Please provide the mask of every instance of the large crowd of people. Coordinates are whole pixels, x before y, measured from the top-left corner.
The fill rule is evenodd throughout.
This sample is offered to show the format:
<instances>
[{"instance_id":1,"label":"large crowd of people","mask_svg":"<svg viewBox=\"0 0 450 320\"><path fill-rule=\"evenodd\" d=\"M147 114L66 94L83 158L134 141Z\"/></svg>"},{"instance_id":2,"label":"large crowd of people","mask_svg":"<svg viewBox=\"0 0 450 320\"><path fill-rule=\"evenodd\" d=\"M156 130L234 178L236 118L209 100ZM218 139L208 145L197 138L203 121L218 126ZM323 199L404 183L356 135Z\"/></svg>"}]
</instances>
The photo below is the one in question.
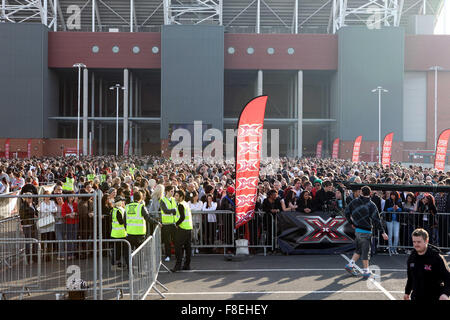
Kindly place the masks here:
<instances>
[{"instance_id":1,"label":"large crowd of people","mask_svg":"<svg viewBox=\"0 0 450 320\"><path fill-rule=\"evenodd\" d=\"M32 221L45 212L52 212L56 222L51 228L39 230L42 239L92 239L93 219L93 198L77 198L76 194L90 193L94 190L102 190L103 236L111 234L111 216L117 202L131 203L138 193L151 217L155 219L161 219L161 201L168 189L184 191L185 199L192 211L208 211L203 220L194 214L193 222L194 226L193 241L199 243L199 226L203 226L202 242L213 245L217 238L219 217L213 212L217 210L235 211L235 171L234 162L224 162L219 164L197 163L175 163L169 159L153 156L137 157L133 156L127 157L104 156L100 157L85 157L78 159L71 157L0 160L0 194L17 191L23 194L37 194L39 185L53 185L47 194L74 193L73 197L65 198L55 197L39 203L30 199L20 212L24 231L31 237L33 232ZM409 185L450 185L450 172L441 172L417 165L403 166L399 163L393 163L388 169L372 163L353 163L349 160L305 158L297 159L281 158L276 161L262 161L257 191L256 210L275 216L281 211L295 211L307 214L327 210L343 211L349 203L360 195L360 190L346 190L346 183ZM371 197L380 212L385 212L384 217L389 237L389 253L398 254L399 236L403 229L408 234L416 227L424 227L429 231L432 243L448 247L448 230L443 230L437 214L450 212L450 193L373 191ZM423 214L404 217L400 212L412 212Z\"/></svg>"}]
</instances>

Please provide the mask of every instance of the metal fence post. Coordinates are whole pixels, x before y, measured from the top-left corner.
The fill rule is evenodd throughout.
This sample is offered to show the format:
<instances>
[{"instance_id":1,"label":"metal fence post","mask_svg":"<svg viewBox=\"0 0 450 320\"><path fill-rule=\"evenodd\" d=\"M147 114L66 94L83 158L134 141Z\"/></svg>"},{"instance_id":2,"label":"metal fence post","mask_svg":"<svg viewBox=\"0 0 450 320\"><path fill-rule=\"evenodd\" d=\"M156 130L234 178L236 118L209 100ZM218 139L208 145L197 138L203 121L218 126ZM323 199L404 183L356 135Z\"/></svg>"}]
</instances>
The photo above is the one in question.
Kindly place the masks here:
<instances>
[{"instance_id":1,"label":"metal fence post","mask_svg":"<svg viewBox=\"0 0 450 320\"><path fill-rule=\"evenodd\" d=\"M98 209L98 205L97 198L99 195L98 191L96 189L95 193L94 200L93 208L94 207L93 228L94 228L93 241L94 241L93 246L93 272L94 296L94 300L97 300L97 244L98 246L97 237L97 229Z\"/></svg>"}]
</instances>

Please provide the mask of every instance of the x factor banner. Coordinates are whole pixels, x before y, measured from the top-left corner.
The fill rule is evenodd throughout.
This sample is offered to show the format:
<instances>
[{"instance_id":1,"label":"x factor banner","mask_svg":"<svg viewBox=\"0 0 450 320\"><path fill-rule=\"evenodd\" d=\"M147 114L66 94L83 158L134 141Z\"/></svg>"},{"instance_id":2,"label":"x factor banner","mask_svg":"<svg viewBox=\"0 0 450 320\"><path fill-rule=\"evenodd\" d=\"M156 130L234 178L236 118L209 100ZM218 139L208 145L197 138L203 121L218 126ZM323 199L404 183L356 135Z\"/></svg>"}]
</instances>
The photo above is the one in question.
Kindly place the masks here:
<instances>
[{"instance_id":1,"label":"x factor banner","mask_svg":"<svg viewBox=\"0 0 450 320\"><path fill-rule=\"evenodd\" d=\"M358 136L355 140L354 143L352 159L352 162L359 162L360 155L360 151L362 139L362 136Z\"/></svg>"},{"instance_id":2,"label":"x factor banner","mask_svg":"<svg viewBox=\"0 0 450 320\"><path fill-rule=\"evenodd\" d=\"M5 142L5 158L8 159L9 159L10 151L10 139L8 138Z\"/></svg>"},{"instance_id":3,"label":"x factor banner","mask_svg":"<svg viewBox=\"0 0 450 320\"><path fill-rule=\"evenodd\" d=\"M337 159L338 158L339 150L339 142L340 142L339 138L336 138L333 143L332 152L332 157L333 159Z\"/></svg>"},{"instance_id":4,"label":"x factor banner","mask_svg":"<svg viewBox=\"0 0 450 320\"><path fill-rule=\"evenodd\" d=\"M322 158L322 152L323 140L320 140L317 145L316 152L316 158L320 158L318 159Z\"/></svg>"},{"instance_id":5,"label":"x factor banner","mask_svg":"<svg viewBox=\"0 0 450 320\"><path fill-rule=\"evenodd\" d=\"M254 214L260 166L263 132L263 126L265 111L267 100L267 96L259 96L250 101L241 112L238 123L236 162L236 206L235 227L236 229L245 224L252 219Z\"/></svg>"},{"instance_id":6,"label":"x factor banner","mask_svg":"<svg viewBox=\"0 0 450 320\"><path fill-rule=\"evenodd\" d=\"M445 165L447 149L448 145L448 141L450 137L450 129L445 129L440 135L438 139L438 141L436 145L435 157L435 161L434 168L440 171L445 171Z\"/></svg>"},{"instance_id":7,"label":"x factor banner","mask_svg":"<svg viewBox=\"0 0 450 320\"><path fill-rule=\"evenodd\" d=\"M385 167L390 167L391 158L392 150L392 145L394 133L392 132L385 136L383 143L382 156L382 166Z\"/></svg>"},{"instance_id":8,"label":"x factor banner","mask_svg":"<svg viewBox=\"0 0 450 320\"><path fill-rule=\"evenodd\" d=\"M31 158L31 139L29 139L27 143L27 157L30 158Z\"/></svg>"}]
</instances>

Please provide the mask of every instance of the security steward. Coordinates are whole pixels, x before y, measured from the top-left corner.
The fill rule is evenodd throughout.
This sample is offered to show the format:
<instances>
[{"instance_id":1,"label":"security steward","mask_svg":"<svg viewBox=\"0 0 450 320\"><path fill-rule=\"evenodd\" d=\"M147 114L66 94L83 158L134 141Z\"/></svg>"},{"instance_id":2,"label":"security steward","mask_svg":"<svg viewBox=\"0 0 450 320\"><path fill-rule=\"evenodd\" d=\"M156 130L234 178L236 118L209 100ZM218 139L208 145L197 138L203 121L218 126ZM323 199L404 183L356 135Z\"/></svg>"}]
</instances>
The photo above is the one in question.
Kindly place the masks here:
<instances>
[{"instance_id":1,"label":"security steward","mask_svg":"<svg viewBox=\"0 0 450 320\"><path fill-rule=\"evenodd\" d=\"M165 186L165 195L160 200L161 220L162 224L161 235L161 239L163 243L165 251L165 261L168 262L170 261L171 251L171 242L175 243L175 230L176 232L175 223L175 217L177 212L175 199L173 197L174 190L173 186Z\"/></svg>"},{"instance_id":2,"label":"security steward","mask_svg":"<svg viewBox=\"0 0 450 320\"><path fill-rule=\"evenodd\" d=\"M439 249L429 244L429 233L425 230L420 228L413 231L412 238L414 248L407 261L407 282L405 288L404 300L426 301L449 300L450 292L450 270L448 265L444 258L440 253Z\"/></svg>"},{"instance_id":3,"label":"security steward","mask_svg":"<svg viewBox=\"0 0 450 320\"><path fill-rule=\"evenodd\" d=\"M127 238L127 234L125 224L125 198L121 196L117 196L115 199L115 203L112 212L112 221L111 238L113 239L120 240L118 239L124 240ZM125 243L121 242L117 242L115 245L115 255L112 259L112 270L122 270L123 268L121 261L123 256L125 258L125 262L128 268L128 247Z\"/></svg>"},{"instance_id":4,"label":"security steward","mask_svg":"<svg viewBox=\"0 0 450 320\"><path fill-rule=\"evenodd\" d=\"M134 201L125 206L125 221L126 227L127 239L130 243L132 250L134 250L142 244L145 239L147 229L146 222L160 225L160 223L156 220L151 217L148 212L143 201L143 193L141 191L134 193Z\"/></svg>"},{"instance_id":5,"label":"security steward","mask_svg":"<svg viewBox=\"0 0 450 320\"><path fill-rule=\"evenodd\" d=\"M191 235L193 227L192 216L190 208L188 204L184 201L185 195L183 191L179 190L175 192L175 199L177 203L176 226L175 243L175 247L176 263L174 267L171 271L174 272L181 270L182 260L184 251L185 259L184 264L182 270L190 270L191 254Z\"/></svg>"}]
</instances>

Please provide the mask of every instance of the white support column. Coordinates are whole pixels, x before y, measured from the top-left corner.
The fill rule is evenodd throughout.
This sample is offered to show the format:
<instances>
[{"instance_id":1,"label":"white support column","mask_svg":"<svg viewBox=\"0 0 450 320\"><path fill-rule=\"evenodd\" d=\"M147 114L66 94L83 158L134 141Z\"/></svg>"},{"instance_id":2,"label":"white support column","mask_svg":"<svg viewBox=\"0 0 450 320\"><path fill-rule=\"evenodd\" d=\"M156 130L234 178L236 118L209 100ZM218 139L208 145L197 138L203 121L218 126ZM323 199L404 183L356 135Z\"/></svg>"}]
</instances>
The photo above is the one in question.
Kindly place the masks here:
<instances>
[{"instance_id":1,"label":"white support column","mask_svg":"<svg viewBox=\"0 0 450 320\"><path fill-rule=\"evenodd\" d=\"M83 156L89 155L88 154L88 92L89 94L88 87L88 81L89 83L88 74L88 69L84 67L83 74L83 126Z\"/></svg>"},{"instance_id":2,"label":"white support column","mask_svg":"<svg viewBox=\"0 0 450 320\"><path fill-rule=\"evenodd\" d=\"M295 0L295 6L294 11L295 9L294 16L294 33L297 34L298 34L298 24L299 26L298 9L299 9L298 2L300 0Z\"/></svg>"},{"instance_id":3,"label":"white support column","mask_svg":"<svg viewBox=\"0 0 450 320\"><path fill-rule=\"evenodd\" d=\"M55 32L57 31L58 19L58 10L57 12L58 4L58 0L54 0L54 5L53 10L54 20L53 31Z\"/></svg>"},{"instance_id":4,"label":"white support column","mask_svg":"<svg viewBox=\"0 0 450 320\"><path fill-rule=\"evenodd\" d=\"M91 117L95 117L95 76L93 71L91 74ZM95 139L95 127L94 120L91 120L91 125L92 139Z\"/></svg>"},{"instance_id":5,"label":"white support column","mask_svg":"<svg viewBox=\"0 0 450 320\"><path fill-rule=\"evenodd\" d=\"M43 24L46 26L48 26L48 0L44 0L43 3L42 12L42 16Z\"/></svg>"},{"instance_id":6,"label":"white support column","mask_svg":"<svg viewBox=\"0 0 450 320\"><path fill-rule=\"evenodd\" d=\"M98 151L99 155L103 155L103 124L101 120L99 123L99 137L97 147L98 145ZM103 97L103 81L104 80L100 79L99 84L99 115L100 119L102 117Z\"/></svg>"},{"instance_id":7,"label":"white support column","mask_svg":"<svg viewBox=\"0 0 450 320\"><path fill-rule=\"evenodd\" d=\"M299 69L297 76L297 120L298 118L297 126L298 130L297 131L297 155L298 157L302 157L303 146L302 143L302 136L303 128L302 124L303 118L303 71Z\"/></svg>"},{"instance_id":8,"label":"white support column","mask_svg":"<svg viewBox=\"0 0 450 320\"><path fill-rule=\"evenodd\" d=\"M130 88L129 92L130 92L129 96L130 104L130 116L133 117L134 101L133 102L134 92L134 86L135 81L134 81L132 72L130 72ZM129 126L129 138L130 142L129 147L129 154L132 155L133 149L133 126L135 126L135 122L134 124L132 121L130 121Z\"/></svg>"},{"instance_id":9,"label":"white support column","mask_svg":"<svg viewBox=\"0 0 450 320\"><path fill-rule=\"evenodd\" d=\"M139 87L141 84L141 83L136 77L135 82L135 117L138 117L138 108L140 108L140 101L139 96L140 90L139 92ZM137 125L135 125L134 130L134 152L137 156L139 150L138 141L138 129Z\"/></svg>"},{"instance_id":10,"label":"white support column","mask_svg":"<svg viewBox=\"0 0 450 320\"><path fill-rule=\"evenodd\" d=\"M257 0L257 8L256 25L256 33L259 34L260 32L260 0Z\"/></svg>"},{"instance_id":11,"label":"white support column","mask_svg":"<svg viewBox=\"0 0 450 320\"><path fill-rule=\"evenodd\" d=\"M130 32L134 32L134 0L130 0Z\"/></svg>"},{"instance_id":12,"label":"white support column","mask_svg":"<svg viewBox=\"0 0 450 320\"><path fill-rule=\"evenodd\" d=\"M92 0L91 5L92 3L91 13L92 17L91 18L92 24L91 31L94 32L95 32L95 16L96 4L96 0Z\"/></svg>"},{"instance_id":13,"label":"white support column","mask_svg":"<svg viewBox=\"0 0 450 320\"><path fill-rule=\"evenodd\" d=\"M263 70L258 70L257 81L257 94L255 95L259 96L263 95Z\"/></svg>"},{"instance_id":14,"label":"white support column","mask_svg":"<svg viewBox=\"0 0 450 320\"><path fill-rule=\"evenodd\" d=\"M123 109L123 118L124 116L123 125L123 145L122 150L124 150L125 144L128 139L128 109L129 89L129 71L128 69L124 69L124 82Z\"/></svg>"}]
</instances>

